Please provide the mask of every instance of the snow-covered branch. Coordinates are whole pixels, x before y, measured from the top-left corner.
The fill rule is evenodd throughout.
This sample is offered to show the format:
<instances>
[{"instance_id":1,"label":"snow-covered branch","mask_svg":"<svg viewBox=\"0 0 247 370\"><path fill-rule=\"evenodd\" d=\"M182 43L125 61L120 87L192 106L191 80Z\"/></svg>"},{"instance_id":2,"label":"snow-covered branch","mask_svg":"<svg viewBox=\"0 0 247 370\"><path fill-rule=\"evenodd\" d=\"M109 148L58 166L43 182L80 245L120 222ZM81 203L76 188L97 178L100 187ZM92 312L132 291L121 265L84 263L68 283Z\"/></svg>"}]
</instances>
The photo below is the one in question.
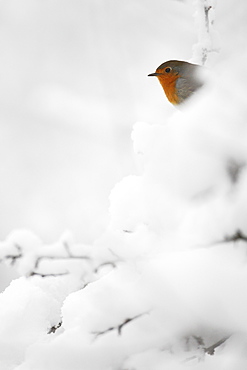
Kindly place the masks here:
<instances>
[{"instance_id":1,"label":"snow-covered branch","mask_svg":"<svg viewBox=\"0 0 247 370\"><path fill-rule=\"evenodd\" d=\"M15 267L19 274L26 277L40 276L41 277L50 277L73 276L86 284L90 281L95 279L104 266L111 268L116 267L116 258L109 253L110 257L106 260L103 258L93 256L93 250L91 246L80 243L75 243L72 239L71 235L66 234L62 236L58 242L51 244L45 244L35 235L29 231L21 230L12 233L4 242L0 243L0 261L8 263Z\"/></svg>"},{"instance_id":2,"label":"snow-covered branch","mask_svg":"<svg viewBox=\"0 0 247 370\"><path fill-rule=\"evenodd\" d=\"M195 5L196 9L195 14L195 20L197 29L198 39L198 43L194 47L194 53L193 57L197 63L205 65L210 55L214 53L218 53L220 49L219 46L218 37L217 33L214 29L215 23L215 16L216 0L195 0Z\"/></svg>"}]
</instances>

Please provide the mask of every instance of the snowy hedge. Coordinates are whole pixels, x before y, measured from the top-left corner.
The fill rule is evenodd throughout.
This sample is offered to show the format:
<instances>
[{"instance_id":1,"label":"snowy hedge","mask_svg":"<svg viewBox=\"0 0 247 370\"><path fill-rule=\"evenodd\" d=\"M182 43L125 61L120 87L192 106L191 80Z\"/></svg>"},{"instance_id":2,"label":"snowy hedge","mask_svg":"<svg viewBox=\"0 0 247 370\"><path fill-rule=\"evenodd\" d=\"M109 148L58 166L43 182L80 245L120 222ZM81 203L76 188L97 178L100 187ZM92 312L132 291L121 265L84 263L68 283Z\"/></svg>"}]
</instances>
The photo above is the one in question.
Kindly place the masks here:
<instances>
[{"instance_id":1,"label":"snowy hedge","mask_svg":"<svg viewBox=\"0 0 247 370\"><path fill-rule=\"evenodd\" d=\"M175 112L160 125L139 122L134 125L132 138L139 174L127 176L115 186L110 195L110 209L111 221L105 233L91 245L78 244L68 232L55 243L47 245L31 232L23 230L12 232L0 246L0 261L14 266L20 274L0 296L0 370L175 370L191 368L197 370L245 370L247 366L247 178L247 158L246 51L236 47L235 52L219 59L210 73L208 83L202 91L179 111Z\"/></svg>"}]
</instances>

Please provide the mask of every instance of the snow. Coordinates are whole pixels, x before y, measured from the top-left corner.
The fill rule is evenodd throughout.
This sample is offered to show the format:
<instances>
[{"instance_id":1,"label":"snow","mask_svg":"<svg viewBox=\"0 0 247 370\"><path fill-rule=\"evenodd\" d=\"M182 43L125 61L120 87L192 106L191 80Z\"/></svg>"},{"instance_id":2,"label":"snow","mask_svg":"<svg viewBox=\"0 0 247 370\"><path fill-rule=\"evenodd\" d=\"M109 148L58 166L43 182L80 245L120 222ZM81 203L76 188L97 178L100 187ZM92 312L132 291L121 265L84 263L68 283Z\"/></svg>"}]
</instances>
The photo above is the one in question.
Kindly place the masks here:
<instances>
[{"instance_id":1,"label":"snow","mask_svg":"<svg viewBox=\"0 0 247 370\"><path fill-rule=\"evenodd\" d=\"M196 2L199 38L194 51L194 58L202 58L200 52L207 47L208 64L207 83L201 91L178 111L167 111L162 121L139 120L134 124L131 137L137 171L126 175L112 187L109 199L109 222L102 233L91 243L77 242L70 231L65 231L57 241L50 243L45 242L33 232L24 229L12 231L0 245L0 258L17 270L21 277L13 280L0 296L0 358L1 370L159 370L167 368L174 370L184 369L207 370L245 370L247 363L246 347L247 335L247 264L246 246L247 236L246 215L247 156L246 139L247 134L245 97L247 77L245 55L241 44L232 49L234 38L232 29L225 33L224 16L233 8L236 23L243 18L230 0L224 6L220 4L210 21L219 19L218 31L206 29L200 2ZM222 37L222 56L215 54L214 38L217 31ZM216 7L215 2L206 1L206 5ZM181 12L184 4L176 3ZM66 104L73 106L74 99Z\"/></svg>"},{"instance_id":2,"label":"snow","mask_svg":"<svg viewBox=\"0 0 247 370\"><path fill-rule=\"evenodd\" d=\"M45 281L35 280L31 282L23 277L13 281L10 285L0 297L1 327L1 349L0 360L2 369L14 368L19 363L23 361L25 357L26 349L36 341L47 333L47 329L57 323L60 319L60 309L62 301L68 293L68 287L64 286L64 282L60 281L53 282L51 288L49 278Z\"/></svg>"}]
</instances>

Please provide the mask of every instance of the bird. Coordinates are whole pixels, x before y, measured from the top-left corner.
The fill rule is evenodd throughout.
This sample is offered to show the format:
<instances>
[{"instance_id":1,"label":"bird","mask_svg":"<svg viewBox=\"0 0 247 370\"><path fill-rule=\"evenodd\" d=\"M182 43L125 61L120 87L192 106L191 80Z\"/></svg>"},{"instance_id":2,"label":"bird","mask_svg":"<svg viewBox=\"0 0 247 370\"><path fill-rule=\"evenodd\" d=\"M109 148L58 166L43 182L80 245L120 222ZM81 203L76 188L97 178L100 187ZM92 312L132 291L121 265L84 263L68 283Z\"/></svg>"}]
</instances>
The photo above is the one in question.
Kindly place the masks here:
<instances>
[{"instance_id":1,"label":"bird","mask_svg":"<svg viewBox=\"0 0 247 370\"><path fill-rule=\"evenodd\" d=\"M157 68L155 73L152 73L147 76L156 76L162 86L167 98L173 105L177 105L181 104L190 97L204 84L200 77L200 71L204 67L184 61L175 60L171 60L163 63Z\"/></svg>"}]
</instances>

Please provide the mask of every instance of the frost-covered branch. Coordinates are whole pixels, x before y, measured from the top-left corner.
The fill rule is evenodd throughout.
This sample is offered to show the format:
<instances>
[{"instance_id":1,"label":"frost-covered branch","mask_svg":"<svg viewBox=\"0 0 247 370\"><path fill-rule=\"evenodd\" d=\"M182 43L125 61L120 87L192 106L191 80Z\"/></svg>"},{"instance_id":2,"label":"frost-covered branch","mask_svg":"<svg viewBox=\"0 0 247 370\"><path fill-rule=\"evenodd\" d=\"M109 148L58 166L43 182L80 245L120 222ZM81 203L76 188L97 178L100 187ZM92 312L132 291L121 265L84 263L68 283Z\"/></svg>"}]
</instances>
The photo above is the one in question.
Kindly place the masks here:
<instances>
[{"instance_id":1,"label":"frost-covered branch","mask_svg":"<svg viewBox=\"0 0 247 370\"><path fill-rule=\"evenodd\" d=\"M70 235L63 235L58 242L51 244L45 244L35 235L28 231L21 230L12 233L4 242L0 243L0 262L5 262L15 266L20 275L28 277L38 276L43 277L58 277L68 275L73 275L77 277L79 281L83 280L84 284L95 279L94 275L97 275L100 269L107 265L113 268L116 266L114 261L117 257L109 257L109 260L92 256L92 247L81 243L76 243L72 240Z\"/></svg>"},{"instance_id":2,"label":"frost-covered branch","mask_svg":"<svg viewBox=\"0 0 247 370\"><path fill-rule=\"evenodd\" d=\"M84 255L74 255L71 253L69 245L66 243L63 244L66 251L67 255L46 255L37 257L35 264L35 269L39 268L41 261L48 260L70 260L77 259L88 260L92 259L88 256Z\"/></svg>"},{"instance_id":3,"label":"frost-covered branch","mask_svg":"<svg viewBox=\"0 0 247 370\"><path fill-rule=\"evenodd\" d=\"M215 17L215 6L216 8L215 0L196 0L195 3L196 9L195 16L195 20L198 32L198 43L194 47L194 59L199 63L203 65L207 62L209 55L216 52L219 52L219 47L217 39L218 39L217 35L214 29Z\"/></svg>"}]
</instances>

